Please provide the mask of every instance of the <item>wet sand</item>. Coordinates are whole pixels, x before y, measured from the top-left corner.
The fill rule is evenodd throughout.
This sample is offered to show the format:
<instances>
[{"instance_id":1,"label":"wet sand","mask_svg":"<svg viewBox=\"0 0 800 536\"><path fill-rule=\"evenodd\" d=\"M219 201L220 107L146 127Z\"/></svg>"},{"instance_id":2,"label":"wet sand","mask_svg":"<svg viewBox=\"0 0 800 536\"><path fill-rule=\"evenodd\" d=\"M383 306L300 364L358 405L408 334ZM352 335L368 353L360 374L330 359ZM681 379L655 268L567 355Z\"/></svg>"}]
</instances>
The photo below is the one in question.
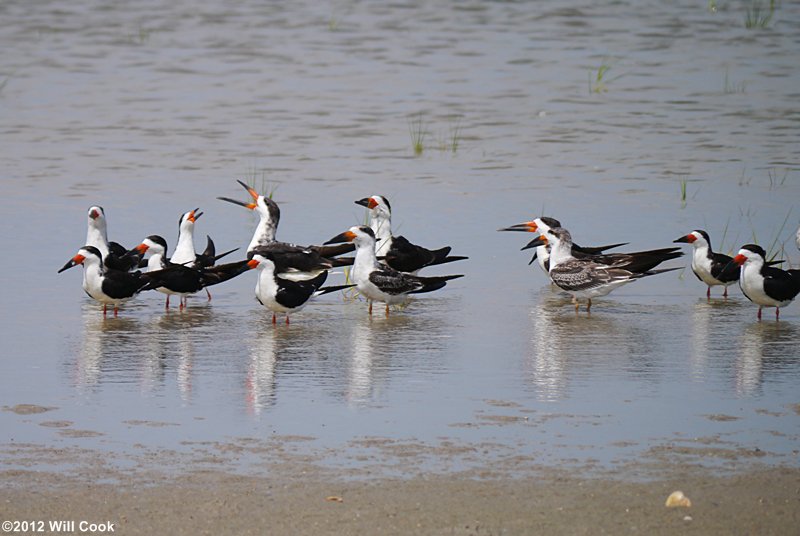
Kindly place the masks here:
<instances>
[{"instance_id":1,"label":"wet sand","mask_svg":"<svg viewBox=\"0 0 800 536\"><path fill-rule=\"evenodd\" d=\"M800 523L800 470L793 457L781 462L763 450L717 437L648 442L645 452L610 465L589 458L549 461L540 455L527 456L492 443L401 441L375 436L353 440L341 449L316 448L314 436L273 435L266 439L239 437L217 442L182 442L182 449L165 449L137 443L110 451L91 445L97 439L90 433L53 444L13 442L0 445L0 483L0 521L44 521L65 520L114 523L117 534L440 534L444 535L519 534L797 534ZM680 489L691 501L691 506L667 508L666 497ZM26 416L37 415L39 406L27 404L5 409ZM155 428L171 425L160 421L132 421L134 425ZM61 421L40 422L46 428L61 428Z\"/></svg>"},{"instance_id":2,"label":"wet sand","mask_svg":"<svg viewBox=\"0 0 800 536\"><path fill-rule=\"evenodd\" d=\"M800 523L800 471L796 468L757 470L734 476L720 477L696 470L649 482L632 482L610 478L598 479L552 470L537 477L481 479L472 474L394 479L349 480L306 472L298 466L299 473L290 477L264 478L205 471L175 478L156 477L148 483L91 484L83 479L70 480L59 474L16 472L3 474L4 488L0 493L3 519L47 520L58 519L115 522L115 532L121 534L495 534L740 534L779 535L796 534ZM666 508L666 497L679 488L693 501L690 508Z\"/></svg>"}]
</instances>

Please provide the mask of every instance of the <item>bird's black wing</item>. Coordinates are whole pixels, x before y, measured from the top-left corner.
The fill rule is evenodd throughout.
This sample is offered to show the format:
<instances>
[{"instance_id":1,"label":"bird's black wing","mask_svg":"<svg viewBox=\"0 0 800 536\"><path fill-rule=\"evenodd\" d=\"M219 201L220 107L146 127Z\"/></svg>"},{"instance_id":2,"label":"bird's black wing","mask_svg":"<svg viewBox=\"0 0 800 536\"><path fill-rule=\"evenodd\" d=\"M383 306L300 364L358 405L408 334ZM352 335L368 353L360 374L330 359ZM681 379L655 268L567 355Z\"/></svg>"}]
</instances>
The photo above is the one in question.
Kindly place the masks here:
<instances>
[{"instance_id":1,"label":"bird's black wing","mask_svg":"<svg viewBox=\"0 0 800 536\"><path fill-rule=\"evenodd\" d=\"M732 261L732 257L721 253L714 252L711 256L711 275L716 279L724 283L736 281L739 279L740 274L740 270L730 271L723 275L723 269Z\"/></svg>"},{"instance_id":2,"label":"bird's black wing","mask_svg":"<svg viewBox=\"0 0 800 536\"><path fill-rule=\"evenodd\" d=\"M769 267L764 267L761 272L764 277L764 289L765 293L774 298L781 301L792 300L800 293L800 270L794 269L786 271L780 269Z\"/></svg>"},{"instance_id":3,"label":"bird's black wing","mask_svg":"<svg viewBox=\"0 0 800 536\"><path fill-rule=\"evenodd\" d=\"M125 272L133 269L137 267L142 256L134 250L132 254L117 242L109 242L109 252L104 261L105 267L112 270L117 270Z\"/></svg>"},{"instance_id":4,"label":"bird's black wing","mask_svg":"<svg viewBox=\"0 0 800 536\"><path fill-rule=\"evenodd\" d=\"M254 254L260 254L268 257L271 256L275 259L276 264L287 270L292 270L308 272L331 268L332 264L329 260L323 257L316 251L310 248L305 248L291 244L280 242L273 242L266 245L258 246L249 252L250 258Z\"/></svg>"},{"instance_id":5,"label":"bird's black wing","mask_svg":"<svg viewBox=\"0 0 800 536\"><path fill-rule=\"evenodd\" d=\"M152 288L163 287L177 293L192 293L197 292L203 288L203 285L200 271L186 266L175 264L171 264L161 270L144 273L142 276L154 282Z\"/></svg>"},{"instance_id":6,"label":"bird's black wing","mask_svg":"<svg viewBox=\"0 0 800 536\"><path fill-rule=\"evenodd\" d=\"M293 308L303 305L324 283L327 277L327 272L323 272L313 279L301 281L294 281L277 277L276 280L278 287L275 298L277 302L286 307Z\"/></svg>"},{"instance_id":7,"label":"bird's black wing","mask_svg":"<svg viewBox=\"0 0 800 536\"><path fill-rule=\"evenodd\" d=\"M103 292L110 297L116 299L120 299L129 298L148 287L151 281L140 272L128 272L116 270L107 270L104 275L102 286Z\"/></svg>"},{"instance_id":8,"label":"bird's black wing","mask_svg":"<svg viewBox=\"0 0 800 536\"><path fill-rule=\"evenodd\" d=\"M246 260L234 262L197 270L203 287L215 285L229 280L249 270L247 259Z\"/></svg>"},{"instance_id":9,"label":"bird's black wing","mask_svg":"<svg viewBox=\"0 0 800 536\"><path fill-rule=\"evenodd\" d=\"M386 264L396 270L403 272L412 272L430 264L435 261L435 253L423 247L413 244L401 235L397 237L393 237L390 249L386 252L385 259ZM446 251L449 252L449 246Z\"/></svg>"}]
</instances>

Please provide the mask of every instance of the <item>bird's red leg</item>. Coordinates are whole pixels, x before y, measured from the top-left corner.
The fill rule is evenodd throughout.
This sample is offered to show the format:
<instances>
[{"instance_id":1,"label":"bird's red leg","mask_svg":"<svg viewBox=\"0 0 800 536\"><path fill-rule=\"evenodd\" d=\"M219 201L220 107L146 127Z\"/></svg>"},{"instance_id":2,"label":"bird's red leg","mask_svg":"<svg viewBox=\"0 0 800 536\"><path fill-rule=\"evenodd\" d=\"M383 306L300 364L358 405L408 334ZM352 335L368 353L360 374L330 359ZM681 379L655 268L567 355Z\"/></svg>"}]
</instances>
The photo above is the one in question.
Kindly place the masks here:
<instances>
[{"instance_id":1,"label":"bird's red leg","mask_svg":"<svg viewBox=\"0 0 800 536\"><path fill-rule=\"evenodd\" d=\"M372 301L369 301L369 306L368 310L370 317L372 314Z\"/></svg>"},{"instance_id":2,"label":"bird's red leg","mask_svg":"<svg viewBox=\"0 0 800 536\"><path fill-rule=\"evenodd\" d=\"M273 313L272 322L272 323L274 326L277 322L276 315L277 314Z\"/></svg>"},{"instance_id":3,"label":"bird's red leg","mask_svg":"<svg viewBox=\"0 0 800 536\"><path fill-rule=\"evenodd\" d=\"M711 300L710 299L711 291L711 286L708 286L707 293L707 299Z\"/></svg>"},{"instance_id":4,"label":"bird's red leg","mask_svg":"<svg viewBox=\"0 0 800 536\"><path fill-rule=\"evenodd\" d=\"M210 293L207 287L206 290L205 288L208 297L208 301L211 301L212 298Z\"/></svg>"},{"instance_id":5,"label":"bird's red leg","mask_svg":"<svg viewBox=\"0 0 800 536\"><path fill-rule=\"evenodd\" d=\"M168 295L167 293L165 308L167 310L169 309L170 297L169 293Z\"/></svg>"},{"instance_id":6,"label":"bird's red leg","mask_svg":"<svg viewBox=\"0 0 800 536\"><path fill-rule=\"evenodd\" d=\"M779 309L780 308L776 307L776 321L779 320Z\"/></svg>"},{"instance_id":7,"label":"bird's red leg","mask_svg":"<svg viewBox=\"0 0 800 536\"><path fill-rule=\"evenodd\" d=\"M724 288L723 298L727 298L728 294L728 288L726 285Z\"/></svg>"},{"instance_id":8,"label":"bird's red leg","mask_svg":"<svg viewBox=\"0 0 800 536\"><path fill-rule=\"evenodd\" d=\"M118 315L118 308L116 304L114 307L113 314L113 316L116 318Z\"/></svg>"},{"instance_id":9,"label":"bird's red leg","mask_svg":"<svg viewBox=\"0 0 800 536\"><path fill-rule=\"evenodd\" d=\"M757 319L760 321L762 318L762 309L760 306L757 315Z\"/></svg>"},{"instance_id":10,"label":"bird's red leg","mask_svg":"<svg viewBox=\"0 0 800 536\"><path fill-rule=\"evenodd\" d=\"M388 318L390 315L389 305L390 304L386 303L385 310L385 316Z\"/></svg>"},{"instance_id":11,"label":"bird's red leg","mask_svg":"<svg viewBox=\"0 0 800 536\"><path fill-rule=\"evenodd\" d=\"M287 313L285 321L286 325L289 325L290 323L289 316Z\"/></svg>"},{"instance_id":12,"label":"bird's red leg","mask_svg":"<svg viewBox=\"0 0 800 536\"><path fill-rule=\"evenodd\" d=\"M107 314L107 304L104 303L103 306L103 316L105 317Z\"/></svg>"},{"instance_id":13,"label":"bird's red leg","mask_svg":"<svg viewBox=\"0 0 800 536\"><path fill-rule=\"evenodd\" d=\"M587 309L587 314L588 312L589 314L592 303L590 297L588 300L586 311Z\"/></svg>"}]
</instances>

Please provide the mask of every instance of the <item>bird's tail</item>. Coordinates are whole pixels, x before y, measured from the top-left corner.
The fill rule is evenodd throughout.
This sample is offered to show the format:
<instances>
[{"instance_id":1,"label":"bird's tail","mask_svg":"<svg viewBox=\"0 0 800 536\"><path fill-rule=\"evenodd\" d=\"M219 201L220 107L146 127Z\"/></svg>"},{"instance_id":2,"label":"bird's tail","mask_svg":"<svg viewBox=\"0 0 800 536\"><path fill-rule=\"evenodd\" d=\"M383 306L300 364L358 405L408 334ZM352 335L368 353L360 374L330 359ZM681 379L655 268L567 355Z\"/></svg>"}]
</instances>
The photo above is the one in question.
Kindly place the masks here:
<instances>
[{"instance_id":1,"label":"bird's tail","mask_svg":"<svg viewBox=\"0 0 800 536\"><path fill-rule=\"evenodd\" d=\"M637 252L631 254L630 260L613 265L635 273L645 273L650 271L663 262L683 256L683 252L678 248L664 248L660 249Z\"/></svg>"},{"instance_id":2,"label":"bird's tail","mask_svg":"<svg viewBox=\"0 0 800 536\"><path fill-rule=\"evenodd\" d=\"M338 285L323 287L316 290L314 294L316 296L323 295L328 293L335 292L340 290L344 290L355 287L357 285L351 284L346 285Z\"/></svg>"},{"instance_id":3,"label":"bird's tail","mask_svg":"<svg viewBox=\"0 0 800 536\"><path fill-rule=\"evenodd\" d=\"M451 252L451 247L447 246L440 249L430 251L434 254L434 259L429 265L434 265L443 264L456 261L468 259L468 257L464 256L449 256L450 250Z\"/></svg>"},{"instance_id":4,"label":"bird's tail","mask_svg":"<svg viewBox=\"0 0 800 536\"><path fill-rule=\"evenodd\" d=\"M341 244L317 246L312 246L322 257L331 258L342 254L351 252L355 250L355 245L352 243L345 243Z\"/></svg>"},{"instance_id":5,"label":"bird's tail","mask_svg":"<svg viewBox=\"0 0 800 536\"><path fill-rule=\"evenodd\" d=\"M672 271L679 270L683 269L683 267L675 267L671 268L659 269L654 270L650 270L634 274L631 278L640 278L655 275Z\"/></svg>"},{"instance_id":6,"label":"bird's tail","mask_svg":"<svg viewBox=\"0 0 800 536\"><path fill-rule=\"evenodd\" d=\"M590 247L586 247L580 246L573 244L573 249L583 253L590 254L600 254L608 250L623 246L629 243L618 243L616 244L606 245L602 246Z\"/></svg>"},{"instance_id":7,"label":"bird's tail","mask_svg":"<svg viewBox=\"0 0 800 536\"><path fill-rule=\"evenodd\" d=\"M249 269L247 260L244 260L205 268L200 270L202 283L204 287L212 286L229 280L243 273Z\"/></svg>"},{"instance_id":8,"label":"bird's tail","mask_svg":"<svg viewBox=\"0 0 800 536\"><path fill-rule=\"evenodd\" d=\"M458 278L463 277L462 273L457 275L436 276L428 277L417 277L424 284L421 288L409 293L422 293L434 291L443 288L448 281Z\"/></svg>"},{"instance_id":9,"label":"bird's tail","mask_svg":"<svg viewBox=\"0 0 800 536\"><path fill-rule=\"evenodd\" d=\"M222 253L218 255L214 255L213 259L216 261L236 251L241 248L235 248L228 251Z\"/></svg>"},{"instance_id":10,"label":"bird's tail","mask_svg":"<svg viewBox=\"0 0 800 536\"><path fill-rule=\"evenodd\" d=\"M206 257L213 258L215 257L215 245L213 241L209 235L207 235L207 244L206 248L203 252L202 255Z\"/></svg>"}]
</instances>

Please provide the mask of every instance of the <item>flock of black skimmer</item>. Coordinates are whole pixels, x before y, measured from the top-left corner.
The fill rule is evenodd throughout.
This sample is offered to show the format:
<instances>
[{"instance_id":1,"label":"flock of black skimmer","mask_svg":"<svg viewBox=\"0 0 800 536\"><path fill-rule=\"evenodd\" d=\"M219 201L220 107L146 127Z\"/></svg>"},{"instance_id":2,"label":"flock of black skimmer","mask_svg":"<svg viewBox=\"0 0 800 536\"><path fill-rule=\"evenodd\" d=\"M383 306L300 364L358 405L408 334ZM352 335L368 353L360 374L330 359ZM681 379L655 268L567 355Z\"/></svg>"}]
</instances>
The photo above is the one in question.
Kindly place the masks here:
<instances>
[{"instance_id":1,"label":"flock of black skimmer","mask_svg":"<svg viewBox=\"0 0 800 536\"><path fill-rule=\"evenodd\" d=\"M498 230L539 233L537 237L521 249L536 248L531 263L538 259L539 265L548 275L552 283L572 296L577 313L582 299L586 299L586 311L590 310L593 298L607 295L616 288L641 278L680 269L681 267L655 269L663 262L684 255L678 247L673 247L628 253L607 253L608 250L627 245L623 243L594 247L585 247L575 244L569 231L553 218L542 217ZM711 287L724 286L723 298L728 296L728 286L738 281L743 294L751 301L759 306L757 317L761 320L763 307L774 307L779 319L780 308L789 304L800 292L800 269L783 270L773 266L784 261L767 261L765 249L752 243L741 247L736 256L732 257L712 251L709 234L703 230L695 230L673 241L675 243L688 243L693 246L692 269L697 278L707 286L707 298L711 297ZM800 250L800 228L795 239Z\"/></svg>"},{"instance_id":2,"label":"flock of black skimmer","mask_svg":"<svg viewBox=\"0 0 800 536\"><path fill-rule=\"evenodd\" d=\"M275 201L238 180L251 197L247 202L225 197L217 198L255 211L260 218L243 260L217 265L217 261L239 249L232 249L218 255L213 241L209 236L203 253L195 253L194 224L202 214L197 208L180 216L178 241L171 257L164 237L151 234L131 250L108 240L106 217L102 206L89 207L86 243L58 272L83 264L83 291L103 305L104 316L110 304L116 317L119 306L147 289L166 293L165 307L169 309L170 296L178 296L180 310L187 306L187 297L204 290L211 301L209 287L220 284L253 269L257 271L255 294L258 301L272 313L272 323L277 323L277 314L284 314L287 325L291 314L302 310L313 296L354 288L367 300L370 316L375 302L385 303L385 314L389 317L390 305L404 303L411 294L435 291L463 275L419 276L423 268L468 259L450 254L451 247L429 250L391 232L391 206L386 196L374 195L354 202L369 210L369 225L352 227L320 245L302 246L279 241L276 236L281 211ZM683 256L679 246L626 253L612 253L608 251L626 245L622 243L593 247L579 246L557 219L542 217L498 230L538 233L522 250L536 248L533 257L554 285L572 295L576 313L583 299L589 312L594 298L604 296L621 286L642 278L677 270L683 267L657 268L663 262ZM722 286L726 298L729 286L737 281L744 295L758 306L759 321L764 307L775 307L776 315L800 293L800 270L775 268L781 261L767 261L765 251L756 244L743 245L734 258L714 251L707 231L695 230L673 241L693 245L692 271L707 287L708 299L714 286ZM330 270L341 267L348 271L348 284L325 286ZM795 239L800 250L800 228Z\"/></svg>"},{"instance_id":3,"label":"flock of black skimmer","mask_svg":"<svg viewBox=\"0 0 800 536\"><path fill-rule=\"evenodd\" d=\"M89 296L103 305L103 315L111 305L116 317L120 305L146 290L156 290L166 294L166 309L171 295L179 295L181 311L187 305L187 296L205 290L211 300L208 287L227 281L252 269L257 271L255 294L258 301L273 313L272 322L277 324L277 315L283 313L288 325L289 315L302 310L312 297L353 287L368 301L370 315L373 301L385 303L387 317L390 305L405 302L410 294L423 293L441 289L449 281L463 275L423 277L417 274L423 268L468 258L449 255L450 247L432 250L414 244L402 236L393 236L391 232L391 209L387 197L377 195L356 201L370 210L370 226L354 226L321 245L301 246L280 241L275 238L281 214L277 203L238 180L252 198L246 202L226 197L217 198L256 211L260 219L246 251L246 259L226 264L215 264L218 260L238 250L233 249L217 255L213 239L207 236L207 247L201 254L196 253L194 242L194 224L202 214L197 208L180 216L178 242L170 258L166 240L157 234L148 236L131 250L108 240L106 216L102 206L89 207L86 244L58 272L83 264L83 289ZM346 266L352 283L324 287L330 269ZM354 256L342 256L354 252Z\"/></svg>"}]
</instances>

